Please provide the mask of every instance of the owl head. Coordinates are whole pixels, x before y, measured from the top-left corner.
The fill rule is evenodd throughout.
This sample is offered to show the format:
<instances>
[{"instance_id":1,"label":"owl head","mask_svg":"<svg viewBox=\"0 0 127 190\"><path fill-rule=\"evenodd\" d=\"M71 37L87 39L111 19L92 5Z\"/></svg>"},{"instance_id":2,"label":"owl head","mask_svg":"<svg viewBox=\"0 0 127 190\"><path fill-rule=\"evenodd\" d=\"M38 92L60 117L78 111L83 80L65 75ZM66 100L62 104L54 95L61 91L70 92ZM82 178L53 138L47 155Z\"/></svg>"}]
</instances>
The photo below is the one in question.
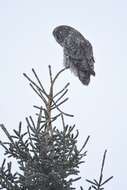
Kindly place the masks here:
<instances>
[{"instance_id":1,"label":"owl head","mask_svg":"<svg viewBox=\"0 0 127 190\"><path fill-rule=\"evenodd\" d=\"M63 46L64 41L67 36L69 35L73 28L69 26L63 25L56 27L53 31L53 35L57 42L62 46Z\"/></svg>"}]
</instances>

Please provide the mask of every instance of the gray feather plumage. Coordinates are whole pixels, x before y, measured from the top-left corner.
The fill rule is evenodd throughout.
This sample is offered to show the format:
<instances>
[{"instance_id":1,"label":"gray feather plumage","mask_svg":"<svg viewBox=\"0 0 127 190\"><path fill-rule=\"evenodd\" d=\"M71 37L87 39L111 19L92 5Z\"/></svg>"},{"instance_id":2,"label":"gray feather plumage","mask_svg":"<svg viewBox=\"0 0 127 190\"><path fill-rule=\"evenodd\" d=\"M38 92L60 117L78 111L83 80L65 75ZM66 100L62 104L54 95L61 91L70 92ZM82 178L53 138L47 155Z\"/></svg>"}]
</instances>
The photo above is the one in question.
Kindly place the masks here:
<instances>
[{"instance_id":1,"label":"gray feather plumage","mask_svg":"<svg viewBox=\"0 0 127 190\"><path fill-rule=\"evenodd\" d=\"M87 39L86 40L82 34L73 28L69 26L62 25L57 27L53 30L53 34L57 42L63 47L64 57L64 65L66 68L70 68L71 70L79 79L84 85L88 85L90 81L90 77L91 75L95 76L94 68L94 64L93 49L91 44Z\"/></svg>"}]
</instances>

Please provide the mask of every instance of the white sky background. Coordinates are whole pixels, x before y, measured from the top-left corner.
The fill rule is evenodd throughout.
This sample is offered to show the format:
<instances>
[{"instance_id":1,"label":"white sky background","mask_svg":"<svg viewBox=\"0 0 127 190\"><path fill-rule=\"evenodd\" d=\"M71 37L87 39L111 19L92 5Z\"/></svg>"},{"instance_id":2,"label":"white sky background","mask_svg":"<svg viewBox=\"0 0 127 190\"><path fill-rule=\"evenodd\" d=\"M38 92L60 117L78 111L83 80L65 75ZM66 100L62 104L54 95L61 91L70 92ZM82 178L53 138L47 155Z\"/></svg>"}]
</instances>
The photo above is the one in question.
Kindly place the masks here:
<instances>
[{"instance_id":1,"label":"white sky background","mask_svg":"<svg viewBox=\"0 0 127 190\"><path fill-rule=\"evenodd\" d=\"M53 28L59 25L64 24L72 26L79 30L92 44L94 49L94 56L96 61L95 66L96 77L91 77L91 82L89 86L83 86L80 82L74 75L67 71L62 74L58 84L59 88L69 81L71 83L69 95L70 99L65 106L65 110L75 115L75 119L66 119L71 124L75 123L80 132L80 143L84 143L83 142L89 134L91 138L87 147L88 151L88 156L85 165L82 165L81 170L82 180L76 184L84 186L87 190L85 179L88 178L92 179L99 176L101 162L104 151L106 147L108 151L105 168L105 177L109 177L114 174L114 179L104 187L108 190L116 190L125 189L127 185L126 175L127 167L126 163L127 157L126 147L127 143L126 135L127 131L127 82L127 57L126 48L127 40L126 36L127 32L127 5L126 1L108 0L104 1L100 0L93 1L91 0L87 1L83 0L73 1L64 0L64 1L55 0L51 1L36 0L24 0L20 1L12 0L0 0L0 90L0 123L4 123L9 130L16 129L19 121L23 121L25 129L25 116L34 115L35 111L32 105L40 103L38 98L30 88L27 81L22 74L24 72L31 75L31 68L35 68L46 86L47 85L48 73L48 65L51 64L55 74L61 68L63 59L62 48L57 44L52 35ZM0 161L1 163L3 158L1 154Z\"/></svg>"}]
</instances>

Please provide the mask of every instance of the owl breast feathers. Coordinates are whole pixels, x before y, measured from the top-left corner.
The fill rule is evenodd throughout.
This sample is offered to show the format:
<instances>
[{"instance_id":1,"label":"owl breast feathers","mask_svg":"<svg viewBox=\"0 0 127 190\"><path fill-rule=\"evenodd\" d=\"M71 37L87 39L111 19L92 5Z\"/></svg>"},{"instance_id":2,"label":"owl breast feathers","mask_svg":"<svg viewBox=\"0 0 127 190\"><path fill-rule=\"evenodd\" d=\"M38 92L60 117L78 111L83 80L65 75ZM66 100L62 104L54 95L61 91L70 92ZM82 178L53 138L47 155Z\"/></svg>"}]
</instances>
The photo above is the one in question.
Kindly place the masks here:
<instances>
[{"instance_id":1,"label":"owl breast feathers","mask_svg":"<svg viewBox=\"0 0 127 190\"><path fill-rule=\"evenodd\" d=\"M86 39L84 37L82 34L73 28L69 26L62 25L57 27L53 30L53 34L57 42L63 47L64 57L64 65L66 68L70 68L70 69L79 79L84 85L88 85L90 81L90 77L91 75L95 76L94 67L94 62L93 51L91 43Z\"/></svg>"}]
</instances>

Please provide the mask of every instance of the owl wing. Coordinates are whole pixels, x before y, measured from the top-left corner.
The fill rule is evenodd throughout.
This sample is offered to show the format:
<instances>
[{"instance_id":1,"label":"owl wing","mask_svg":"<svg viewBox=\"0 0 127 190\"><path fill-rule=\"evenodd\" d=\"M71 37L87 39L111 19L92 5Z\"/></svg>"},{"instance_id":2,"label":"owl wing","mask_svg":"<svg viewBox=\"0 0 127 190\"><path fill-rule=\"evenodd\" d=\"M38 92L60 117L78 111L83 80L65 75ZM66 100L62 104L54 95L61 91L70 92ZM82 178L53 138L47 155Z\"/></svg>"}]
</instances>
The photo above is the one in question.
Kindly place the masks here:
<instances>
[{"instance_id":1,"label":"owl wing","mask_svg":"<svg viewBox=\"0 0 127 190\"><path fill-rule=\"evenodd\" d=\"M74 33L70 33L66 39L65 37L64 44L64 51L65 55L69 56L73 59L79 59L81 60L84 56L84 51L81 44L82 44L82 40L80 36Z\"/></svg>"},{"instance_id":2,"label":"owl wing","mask_svg":"<svg viewBox=\"0 0 127 190\"><path fill-rule=\"evenodd\" d=\"M86 71L86 70L90 72L90 74L95 75L94 68L94 62L93 51L91 43L87 40L79 33L72 33L65 39L64 44L64 55L68 57L69 57L70 61L74 63L72 64L80 64L85 63L81 66L83 66L82 70Z\"/></svg>"}]
</instances>

